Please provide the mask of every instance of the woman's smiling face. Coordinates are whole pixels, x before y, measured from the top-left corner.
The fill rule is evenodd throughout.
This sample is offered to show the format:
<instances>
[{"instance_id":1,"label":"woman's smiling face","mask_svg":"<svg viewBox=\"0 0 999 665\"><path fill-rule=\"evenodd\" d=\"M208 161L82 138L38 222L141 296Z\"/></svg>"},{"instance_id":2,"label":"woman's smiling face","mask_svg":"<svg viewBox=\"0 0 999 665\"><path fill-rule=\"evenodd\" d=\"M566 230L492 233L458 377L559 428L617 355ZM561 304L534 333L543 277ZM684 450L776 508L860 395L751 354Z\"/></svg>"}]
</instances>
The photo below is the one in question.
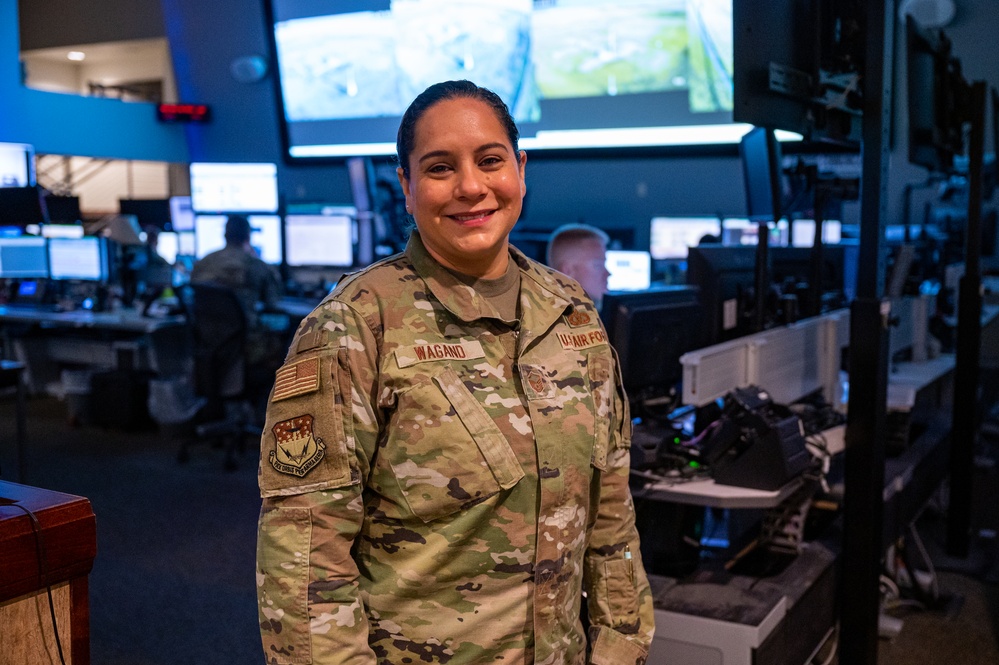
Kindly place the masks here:
<instances>
[{"instance_id":1,"label":"woman's smiling face","mask_svg":"<svg viewBox=\"0 0 999 665\"><path fill-rule=\"evenodd\" d=\"M409 178L401 168L397 172L406 197L407 208L413 216L425 247L442 264L461 273L486 278L498 278L506 271L508 258L508 237L519 217L525 192L524 168L527 155L515 152L506 131L491 107L478 99L460 97L441 101L428 108L415 125L413 147L409 159Z\"/></svg>"}]
</instances>

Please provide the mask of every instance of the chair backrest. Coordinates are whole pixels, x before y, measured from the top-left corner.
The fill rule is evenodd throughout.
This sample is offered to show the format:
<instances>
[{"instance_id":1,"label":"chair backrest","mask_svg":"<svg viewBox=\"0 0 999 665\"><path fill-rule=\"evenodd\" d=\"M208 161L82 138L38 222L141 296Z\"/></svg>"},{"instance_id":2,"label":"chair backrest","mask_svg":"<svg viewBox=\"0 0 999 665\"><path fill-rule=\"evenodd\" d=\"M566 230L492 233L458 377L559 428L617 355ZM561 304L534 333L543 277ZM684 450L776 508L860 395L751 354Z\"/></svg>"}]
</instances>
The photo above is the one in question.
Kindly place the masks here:
<instances>
[{"instance_id":1,"label":"chair backrest","mask_svg":"<svg viewBox=\"0 0 999 665\"><path fill-rule=\"evenodd\" d=\"M246 367L245 354L247 327L245 314L236 292L230 288L210 283L191 283L181 291L181 300L186 311L194 345L196 390L200 395L213 399L237 397L244 393Z\"/></svg>"}]
</instances>

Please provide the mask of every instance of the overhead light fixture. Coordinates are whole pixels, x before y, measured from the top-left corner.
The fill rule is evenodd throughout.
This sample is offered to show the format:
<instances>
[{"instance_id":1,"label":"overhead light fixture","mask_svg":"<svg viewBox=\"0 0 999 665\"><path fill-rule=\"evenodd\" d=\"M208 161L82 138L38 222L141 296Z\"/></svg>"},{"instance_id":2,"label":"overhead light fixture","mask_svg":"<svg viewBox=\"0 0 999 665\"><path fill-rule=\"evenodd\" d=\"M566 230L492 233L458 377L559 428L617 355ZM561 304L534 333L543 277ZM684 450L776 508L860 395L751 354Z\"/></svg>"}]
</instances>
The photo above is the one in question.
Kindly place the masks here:
<instances>
[{"instance_id":1,"label":"overhead light fixture","mask_svg":"<svg viewBox=\"0 0 999 665\"><path fill-rule=\"evenodd\" d=\"M83 61L86 56L84 52L80 51L71 51L67 53L67 58L72 61Z\"/></svg>"}]
</instances>

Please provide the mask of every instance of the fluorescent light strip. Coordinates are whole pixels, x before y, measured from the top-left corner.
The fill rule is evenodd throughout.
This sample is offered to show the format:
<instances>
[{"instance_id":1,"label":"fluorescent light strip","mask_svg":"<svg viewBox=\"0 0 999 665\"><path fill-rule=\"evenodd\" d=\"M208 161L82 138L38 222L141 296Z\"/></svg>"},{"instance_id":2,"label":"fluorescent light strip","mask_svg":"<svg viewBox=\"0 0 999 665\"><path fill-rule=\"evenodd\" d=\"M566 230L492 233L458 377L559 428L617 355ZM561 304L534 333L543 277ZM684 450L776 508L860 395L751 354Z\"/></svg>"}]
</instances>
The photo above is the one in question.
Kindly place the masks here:
<instances>
[{"instance_id":1,"label":"fluorescent light strip","mask_svg":"<svg viewBox=\"0 0 999 665\"><path fill-rule=\"evenodd\" d=\"M735 144L753 127L747 124L731 124L614 129L539 131L536 137L521 138L520 148L527 149L649 147L662 146L681 146ZM361 144L298 146L291 148L290 153L293 157L346 157L360 155L395 155L395 143L365 143ZM782 142L803 140L801 135L777 129L774 136Z\"/></svg>"}]
</instances>

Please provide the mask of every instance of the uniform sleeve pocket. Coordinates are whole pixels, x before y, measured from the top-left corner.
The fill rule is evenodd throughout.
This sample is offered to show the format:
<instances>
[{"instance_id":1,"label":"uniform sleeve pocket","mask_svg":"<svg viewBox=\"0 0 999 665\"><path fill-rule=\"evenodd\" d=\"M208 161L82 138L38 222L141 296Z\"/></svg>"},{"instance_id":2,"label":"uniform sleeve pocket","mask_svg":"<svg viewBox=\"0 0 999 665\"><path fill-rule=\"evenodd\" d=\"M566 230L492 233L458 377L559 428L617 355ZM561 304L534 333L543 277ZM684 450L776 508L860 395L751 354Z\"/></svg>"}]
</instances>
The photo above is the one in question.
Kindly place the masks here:
<instances>
[{"instance_id":1,"label":"uniform sleeve pocket","mask_svg":"<svg viewBox=\"0 0 999 665\"><path fill-rule=\"evenodd\" d=\"M593 402L594 430L594 443L592 459L592 463L597 469L606 470L607 466L607 457L611 434L612 384L610 371L611 365L605 352L596 351L589 354L588 363L588 373Z\"/></svg>"},{"instance_id":2,"label":"uniform sleeve pocket","mask_svg":"<svg viewBox=\"0 0 999 665\"><path fill-rule=\"evenodd\" d=\"M413 513L426 523L441 518L478 503L516 484L524 474L506 438L481 406L467 390L454 370L448 366L432 379L400 394L395 426L391 430L387 454L403 495Z\"/></svg>"},{"instance_id":3,"label":"uniform sleeve pocket","mask_svg":"<svg viewBox=\"0 0 999 665\"><path fill-rule=\"evenodd\" d=\"M604 563L605 575L606 602L615 626L632 623L637 619L639 606L638 594L634 582L633 562L629 559L617 558L608 560Z\"/></svg>"},{"instance_id":4,"label":"uniform sleeve pocket","mask_svg":"<svg viewBox=\"0 0 999 665\"><path fill-rule=\"evenodd\" d=\"M306 665L312 662L308 596L309 556L312 526L309 508L278 508L264 504L258 525L257 560L256 578L260 627L263 647L267 662L277 665Z\"/></svg>"}]
</instances>

